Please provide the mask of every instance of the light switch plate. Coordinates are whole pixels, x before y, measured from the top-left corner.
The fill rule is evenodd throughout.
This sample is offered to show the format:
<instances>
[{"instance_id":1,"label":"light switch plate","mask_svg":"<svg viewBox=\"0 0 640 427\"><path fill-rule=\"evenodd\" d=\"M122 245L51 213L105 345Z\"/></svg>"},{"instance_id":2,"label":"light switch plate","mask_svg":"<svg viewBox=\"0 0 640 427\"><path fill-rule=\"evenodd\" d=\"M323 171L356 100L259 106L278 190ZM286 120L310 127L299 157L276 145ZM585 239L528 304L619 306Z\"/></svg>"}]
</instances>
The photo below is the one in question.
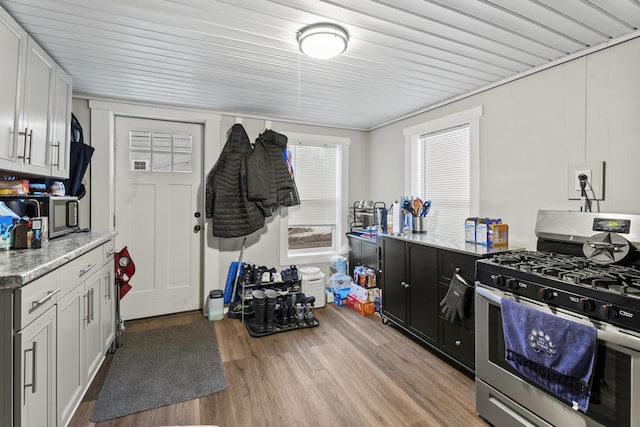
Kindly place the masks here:
<instances>
[{"instance_id":1,"label":"light switch plate","mask_svg":"<svg viewBox=\"0 0 640 427\"><path fill-rule=\"evenodd\" d=\"M579 181L577 177L582 173L588 176L591 187L588 184L586 188L588 199L595 200L604 200L604 161L591 161L589 162L582 162L570 163L568 169L567 189L568 199L573 200L579 200L581 197L581 190Z\"/></svg>"}]
</instances>

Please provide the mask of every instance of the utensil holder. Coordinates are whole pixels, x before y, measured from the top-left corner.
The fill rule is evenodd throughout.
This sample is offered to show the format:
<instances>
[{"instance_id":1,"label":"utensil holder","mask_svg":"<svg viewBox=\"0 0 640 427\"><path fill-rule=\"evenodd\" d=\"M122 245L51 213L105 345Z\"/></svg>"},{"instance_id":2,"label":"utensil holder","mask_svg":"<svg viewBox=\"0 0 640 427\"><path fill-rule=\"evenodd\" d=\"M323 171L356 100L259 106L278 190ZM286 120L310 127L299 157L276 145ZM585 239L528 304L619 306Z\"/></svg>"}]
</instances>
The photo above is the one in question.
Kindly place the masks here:
<instances>
[{"instance_id":1,"label":"utensil holder","mask_svg":"<svg viewBox=\"0 0 640 427\"><path fill-rule=\"evenodd\" d=\"M427 224L426 217L415 216L413 217L412 218L412 232L415 233L427 233Z\"/></svg>"}]
</instances>

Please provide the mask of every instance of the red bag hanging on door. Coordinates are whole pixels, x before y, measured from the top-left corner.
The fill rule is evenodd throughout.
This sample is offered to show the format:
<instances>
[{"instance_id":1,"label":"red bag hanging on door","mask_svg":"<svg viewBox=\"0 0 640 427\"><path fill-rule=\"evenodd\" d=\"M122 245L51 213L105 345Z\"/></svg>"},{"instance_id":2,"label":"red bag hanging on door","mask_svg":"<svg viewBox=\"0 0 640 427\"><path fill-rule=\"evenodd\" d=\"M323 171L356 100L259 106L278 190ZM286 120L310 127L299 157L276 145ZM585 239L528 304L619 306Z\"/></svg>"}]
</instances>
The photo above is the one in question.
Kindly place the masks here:
<instances>
[{"instance_id":1,"label":"red bag hanging on door","mask_svg":"<svg viewBox=\"0 0 640 427\"><path fill-rule=\"evenodd\" d=\"M135 271L135 265L128 251L126 245L121 251L114 254L115 267L115 280L119 287L120 291L120 300L124 297L128 291L132 288L129 282Z\"/></svg>"}]
</instances>

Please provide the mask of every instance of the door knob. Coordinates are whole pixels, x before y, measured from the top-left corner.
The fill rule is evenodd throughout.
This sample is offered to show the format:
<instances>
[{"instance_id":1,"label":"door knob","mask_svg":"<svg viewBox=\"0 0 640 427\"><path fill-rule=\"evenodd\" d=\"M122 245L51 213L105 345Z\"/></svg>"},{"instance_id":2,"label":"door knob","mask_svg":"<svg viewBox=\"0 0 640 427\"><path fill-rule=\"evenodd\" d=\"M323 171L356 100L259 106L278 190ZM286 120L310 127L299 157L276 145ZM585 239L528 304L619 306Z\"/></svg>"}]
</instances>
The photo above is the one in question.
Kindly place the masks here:
<instances>
[{"instance_id":1,"label":"door knob","mask_svg":"<svg viewBox=\"0 0 640 427\"><path fill-rule=\"evenodd\" d=\"M196 233L200 231L202 227L199 225L195 225L194 228L194 233Z\"/></svg>"}]
</instances>

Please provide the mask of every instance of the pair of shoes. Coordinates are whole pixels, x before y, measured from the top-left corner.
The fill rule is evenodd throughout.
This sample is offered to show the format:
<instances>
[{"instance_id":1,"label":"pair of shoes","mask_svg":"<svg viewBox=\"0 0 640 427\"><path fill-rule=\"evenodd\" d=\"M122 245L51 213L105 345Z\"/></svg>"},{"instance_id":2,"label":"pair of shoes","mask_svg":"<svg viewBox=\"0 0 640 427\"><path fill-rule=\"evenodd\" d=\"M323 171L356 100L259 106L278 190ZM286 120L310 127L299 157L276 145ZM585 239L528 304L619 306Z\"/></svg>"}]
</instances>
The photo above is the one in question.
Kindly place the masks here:
<instances>
[{"instance_id":1,"label":"pair of shoes","mask_svg":"<svg viewBox=\"0 0 640 427\"><path fill-rule=\"evenodd\" d=\"M245 318L251 318L255 315L251 305L248 303L244 304L241 302L235 302L230 304L227 316L232 319L240 319L244 315Z\"/></svg>"},{"instance_id":2,"label":"pair of shoes","mask_svg":"<svg viewBox=\"0 0 640 427\"><path fill-rule=\"evenodd\" d=\"M273 331L273 325L275 313L275 308L277 293L272 289L260 290L262 289L257 289L252 292L253 296L252 304L254 309L254 321L249 325L253 332L260 334L263 333L269 333Z\"/></svg>"},{"instance_id":3,"label":"pair of shoes","mask_svg":"<svg viewBox=\"0 0 640 427\"><path fill-rule=\"evenodd\" d=\"M281 276L283 281L286 283L298 282L300 279L298 270L296 266L295 265L291 265L290 267L281 271Z\"/></svg>"}]
</instances>

